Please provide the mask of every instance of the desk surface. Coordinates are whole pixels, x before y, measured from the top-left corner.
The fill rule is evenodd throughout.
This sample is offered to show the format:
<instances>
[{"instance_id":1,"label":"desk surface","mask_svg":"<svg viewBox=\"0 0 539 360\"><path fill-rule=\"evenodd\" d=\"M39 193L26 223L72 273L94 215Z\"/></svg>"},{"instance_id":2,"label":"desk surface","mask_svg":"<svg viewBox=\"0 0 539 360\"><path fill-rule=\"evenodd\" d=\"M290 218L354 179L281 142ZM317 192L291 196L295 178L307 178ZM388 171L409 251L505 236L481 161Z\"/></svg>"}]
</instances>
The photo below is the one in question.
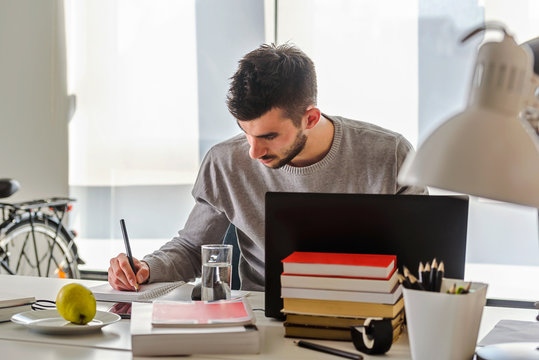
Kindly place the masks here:
<instances>
[{"instance_id":1,"label":"desk surface","mask_svg":"<svg viewBox=\"0 0 539 360\"><path fill-rule=\"evenodd\" d=\"M11 323L0 323L0 347L3 359L37 357L45 359L132 359L129 320L122 320L103 328L101 332L86 335L68 336L55 336L35 333L24 327ZM287 359L303 359L308 360L341 358L298 347L293 343L293 339L285 338L282 322L266 318L263 311L256 311L257 325L260 331L262 347L260 355L192 355L189 359ZM38 299L54 300L58 291L64 284L75 281L90 287L103 282L84 280L72 280L0 275L0 289L7 289L23 296L34 296ZM536 315L535 310L485 307L478 339L479 340L490 331L499 320L508 319L532 321ZM390 350L384 358L395 359L411 359L407 335L403 334ZM352 343L335 341L316 341L316 342L349 351L356 352ZM248 298L254 309L263 309L263 293L251 293ZM104 310L109 306L105 303L98 303L98 309ZM364 357L374 359L379 357Z\"/></svg>"}]
</instances>

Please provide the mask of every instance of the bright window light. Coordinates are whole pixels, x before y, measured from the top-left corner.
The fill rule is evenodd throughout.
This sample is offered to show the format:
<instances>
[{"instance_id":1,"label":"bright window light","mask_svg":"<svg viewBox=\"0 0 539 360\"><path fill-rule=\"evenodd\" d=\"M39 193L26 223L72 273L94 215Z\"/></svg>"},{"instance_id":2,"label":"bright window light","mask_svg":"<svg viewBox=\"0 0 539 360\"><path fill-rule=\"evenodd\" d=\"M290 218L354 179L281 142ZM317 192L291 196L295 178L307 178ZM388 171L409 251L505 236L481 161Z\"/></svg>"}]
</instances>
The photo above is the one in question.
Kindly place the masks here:
<instances>
[{"instance_id":1,"label":"bright window light","mask_svg":"<svg viewBox=\"0 0 539 360\"><path fill-rule=\"evenodd\" d=\"M77 108L69 128L70 142L69 182L71 186L170 185L193 183L199 166L198 147L198 115L195 17L195 2L167 0L154 1L102 0L82 1L66 0L66 21L69 93L77 95Z\"/></svg>"}]
</instances>

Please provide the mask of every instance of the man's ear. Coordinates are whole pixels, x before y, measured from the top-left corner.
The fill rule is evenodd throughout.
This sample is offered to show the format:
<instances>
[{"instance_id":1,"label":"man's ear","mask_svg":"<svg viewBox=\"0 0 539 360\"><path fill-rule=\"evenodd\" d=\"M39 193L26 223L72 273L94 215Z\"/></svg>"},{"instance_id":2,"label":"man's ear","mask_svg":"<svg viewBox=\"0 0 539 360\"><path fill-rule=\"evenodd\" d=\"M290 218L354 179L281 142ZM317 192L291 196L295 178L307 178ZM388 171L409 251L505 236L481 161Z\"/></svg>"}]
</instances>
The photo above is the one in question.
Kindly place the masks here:
<instances>
[{"instance_id":1,"label":"man's ear","mask_svg":"<svg viewBox=\"0 0 539 360\"><path fill-rule=\"evenodd\" d=\"M305 112L304 117L306 120L306 129L310 129L314 127L319 121L321 116L321 113L319 109L313 106L309 106Z\"/></svg>"}]
</instances>

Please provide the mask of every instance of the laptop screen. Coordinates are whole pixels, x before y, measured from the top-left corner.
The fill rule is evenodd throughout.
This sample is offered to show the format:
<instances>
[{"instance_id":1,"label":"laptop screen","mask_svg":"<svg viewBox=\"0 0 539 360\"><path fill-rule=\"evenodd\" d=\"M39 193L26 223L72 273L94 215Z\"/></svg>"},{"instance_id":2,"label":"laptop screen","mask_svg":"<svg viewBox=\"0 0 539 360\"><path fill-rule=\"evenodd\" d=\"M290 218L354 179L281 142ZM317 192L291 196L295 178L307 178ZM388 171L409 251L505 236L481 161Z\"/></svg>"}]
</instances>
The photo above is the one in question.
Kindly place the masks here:
<instances>
[{"instance_id":1,"label":"laptop screen","mask_svg":"<svg viewBox=\"0 0 539 360\"><path fill-rule=\"evenodd\" d=\"M445 268L445 276L462 279L464 275L468 210L468 198L461 196L394 195L309 193L278 193L268 192L266 196L265 211L265 311L266 317L283 318L282 307L280 276L282 272L282 260L294 251L303 251L378 254L391 254L397 256L397 265L402 272L402 265L407 266L416 276L419 262L428 262L436 258L438 262L443 261Z\"/></svg>"}]
</instances>

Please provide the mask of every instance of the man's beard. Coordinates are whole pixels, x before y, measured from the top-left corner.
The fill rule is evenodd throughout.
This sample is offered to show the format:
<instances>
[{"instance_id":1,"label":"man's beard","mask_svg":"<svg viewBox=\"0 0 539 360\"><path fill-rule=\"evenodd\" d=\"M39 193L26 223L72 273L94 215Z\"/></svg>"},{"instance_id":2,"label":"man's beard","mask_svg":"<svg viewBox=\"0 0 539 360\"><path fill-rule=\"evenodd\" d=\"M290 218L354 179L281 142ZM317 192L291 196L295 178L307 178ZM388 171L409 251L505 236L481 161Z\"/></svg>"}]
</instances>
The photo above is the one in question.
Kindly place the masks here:
<instances>
[{"instance_id":1,"label":"man's beard","mask_svg":"<svg viewBox=\"0 0 539 360\"><path fill-rule=\"evenodd\" d=\"M305 147L307 139L307 137L301 130L298 134L294 142L281 158L276 165L270 167L273 169L277 169L287 164L299 154ZM270 158L275 156L269 156ZM264 159L264 157L261 158Z\"/></svg>"}]
</instances>

